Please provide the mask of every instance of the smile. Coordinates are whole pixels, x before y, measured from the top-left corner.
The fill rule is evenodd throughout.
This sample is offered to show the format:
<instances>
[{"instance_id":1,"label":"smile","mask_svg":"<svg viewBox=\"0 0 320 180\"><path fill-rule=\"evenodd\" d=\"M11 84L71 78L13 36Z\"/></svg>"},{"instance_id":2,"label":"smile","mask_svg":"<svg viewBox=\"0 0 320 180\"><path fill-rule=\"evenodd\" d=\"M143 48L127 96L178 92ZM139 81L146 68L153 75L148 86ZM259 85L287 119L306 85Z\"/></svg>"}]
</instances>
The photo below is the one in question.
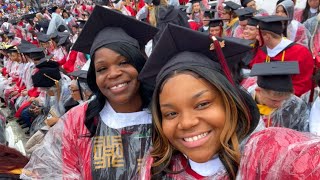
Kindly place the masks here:
<instances>
[{"instance_id":1,"label":"smile","mask_svg":"<svg viewBox=\"0 0 320 180\"><path fill-rule=\"evenodd\" d=\"M126 83L123 83L116 85L112 87L110 87L111 90L115 90L119 89L128 85L128 82L124 82Z\"/></svg>"},{"instance_id":2,"label":"smile","mask_svg":"<svg viewBox=\"0 0 320 180\"><path fill-rule=\"evenodd\" d=\"M187 142L191 142L196 141L205 137L210 133L208 132L204 132L206 133L203 133L199 135L191 137L185 138L182 139Z\"/></svg>"}]
</instances>

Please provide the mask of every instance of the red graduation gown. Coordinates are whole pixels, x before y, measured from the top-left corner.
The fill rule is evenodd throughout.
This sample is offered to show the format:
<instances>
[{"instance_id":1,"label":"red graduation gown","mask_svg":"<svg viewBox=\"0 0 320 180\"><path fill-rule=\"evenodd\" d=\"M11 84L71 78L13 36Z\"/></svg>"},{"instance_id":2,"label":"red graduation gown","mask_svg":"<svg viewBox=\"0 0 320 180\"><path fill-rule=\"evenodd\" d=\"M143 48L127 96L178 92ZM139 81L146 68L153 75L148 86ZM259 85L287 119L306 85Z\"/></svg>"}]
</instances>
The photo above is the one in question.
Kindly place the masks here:
<instances>
[{"instance_id":1,"label":"red graduation gown","mask_svg":"<svg viewBox=\"0 0 320 180\"><path fill-rule=\"evenodd\" d=\"M299 64L300 74L292 76L292 80L294 88L294 94L299 97L303 94L311 89L312 85L312 77L313 73L314 63L312 55L309 51L308 49L301 45L297 44L291 44L282 51L272 58L270 58L270 61L281 61L283 57L284 61L298 61ZM260 48L257 52L250 64L250 69L256 63L262 63L266 61L267 57L267 55L266 50L264 50Z\"/></svg>"}]
</instances>

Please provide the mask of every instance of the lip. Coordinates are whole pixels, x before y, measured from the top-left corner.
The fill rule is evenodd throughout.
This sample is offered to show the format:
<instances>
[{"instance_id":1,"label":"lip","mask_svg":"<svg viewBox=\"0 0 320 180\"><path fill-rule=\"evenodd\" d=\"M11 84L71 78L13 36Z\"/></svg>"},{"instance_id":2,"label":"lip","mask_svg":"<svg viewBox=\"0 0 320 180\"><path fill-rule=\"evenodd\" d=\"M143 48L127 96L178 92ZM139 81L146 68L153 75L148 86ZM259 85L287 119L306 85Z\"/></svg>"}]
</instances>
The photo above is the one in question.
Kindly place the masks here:
<instances>
[{"instance_id":1,"label":"lip","mask_svg":"<svg viewBox=\"0 0 320 180\"><path fill-rule=\"evenodd\" d=\"M189 142L185 141L182 137L180 140L182 144L183 145L187 148L196 148L201 146L206 143L213 134L213 130L209 130L211 131L205 131L209 133L204 137L195 141ZM204 131L203 133L199 133L192 135L185 136L184 138L196 136L201 134L205 133Z\"/></svg>"},{"instance_id":2,"label":"lip","mask_svg":"<svg viewBox=\"0 0 320 180\"><path fill-rule=\"evenodd\" d=\"M130 81L126 81L128 82L116 83L112 84L114 85L108 87L108 90L113 94L120 94L127 90L130 83ZM112 89L111 88L118 85L122 84L125 83L127 84L123 86L118 88Z\"/></svg>"}]
</instances>

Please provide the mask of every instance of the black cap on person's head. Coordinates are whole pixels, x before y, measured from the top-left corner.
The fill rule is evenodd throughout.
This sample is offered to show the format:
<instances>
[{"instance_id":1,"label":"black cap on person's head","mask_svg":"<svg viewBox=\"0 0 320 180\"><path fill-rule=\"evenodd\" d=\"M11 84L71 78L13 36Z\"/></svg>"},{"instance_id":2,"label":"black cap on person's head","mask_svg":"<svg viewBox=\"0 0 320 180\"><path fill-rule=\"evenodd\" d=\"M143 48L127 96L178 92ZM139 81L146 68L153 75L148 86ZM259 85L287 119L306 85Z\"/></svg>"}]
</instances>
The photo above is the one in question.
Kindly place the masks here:
<instances>
[{"instance_id":1,"label":"black cap on person's head","mask_svg":"<svg viewBox=\"0 0 320 180\"><path fill-rule=\"evenodd\" d=\"M248 18L248 20L247 25L252 26L258 27L259 23L259 21L257 21L257 20L252 18Z\"/></svg>"},{"instance_id":2,"label":"black cap on person's head","mask_svg":"<svg viewBox=\"0 0 320 180\"><path fill-rule=\"evenodd\" d=\"M247 7L247 4L251 2L251 1L255 1L253 0L241 0L241 4L243 7Z\"/></svg>"},{"instance_id":3,"label":"black cap on person's head","mask_svg":"<svg viewBox=\"0 0 320 180\"><path fill-rule=\"evenodd\" d=\"M276 91L281 92L293 92L293 87L291 75L299 74L300 73L299 69L299 65L297 61L292 61L288 62L279 62L259 63L255 64L252 69L250 73L250 76L257 76L258 78L257 82L258 86L264 89Z\"/></svg>"},{"instance_id":4,"label":"black cap on person's head","mask_svg":"<svg viewBox=\"0 0 320 180\"><path fill-rule=\"evenodd\" d=\"M249 18L253 17L253 13L255 13L255 10L249 7L245 7L247 8L241 8L234 11L238 16L240 21L243 21L248 19Z\"/></svg>"},{"instance_id":5,"label":"black cap on person's head","mask_svg":"<svg viewBox=\"0 0 320 180\"><path fill-rule=\"evenodd\" d=\"M32 75L32 79L34 87L51 87L57 84L61 78L61 74L60 73L59 68L55 67L54 68L50 67L40 67L42 68L38 68L38 69L34 75Z\"/></svg>"},{"instance_id":6,"label":"black cap on person's head","mask_svg":"<svg viewBox=\"0 0 320 180\"><path fill-rule=\"evenodd\" d=\"M212 41L208 35L204 33L194 31L190 29L171 24L168 24L166 28L163 32L160 39L153 50L153 51L139 75L139 79L143 82L151 86L154 86L156 81L157 75L161 72L166 71L166 68L170 70L171 62L174 64L181 63L181 67L187 64L195 64L201 65L202 61L205 64L202 66L212 66L212 68L219 67L216 69L221 69L219 64L218 55L215 51L210 51L210 46L212 46ZM224 55L230 68L242 59L246 53L253 48L249 45L253 42L247 40L235 38L220 38L216 38L225 46L221 49ZM193 46L196 42L197 46Z\"/></svg>"},{"instance_id":7,"label":"black cap on person's head","mask_svg":"<svg viewBox=\"0 0 320 180\"><path fill-rule=\"evenodd\" d=\"M204 21L209 21L209 27L216 27L221 26L222 28L224 24L223 21L225 19L209 19Z\"/></svg>"},{"instance_id":8,"label":"black cap on person's head","mask_svg":"<svg viewBox=\"0 0 320 180\"><path fill-rule=\"evenodd\" d=\"M88 71L82 70L79 70L72 72L68 74L68 75L73 77L78 80L82 82L86 82L87 84L87 75Z\"/></svg>"},{"instance_id":9,"label":"black cap on person's head","mask_svg":"<svg viewBox=\"0 0 320 180\"><path fill-rule=\"evenodd\" d=\"M215 11L216 13L216 10L212 9L206 9L208 10L204 10L204 12L203 16L206 17L213 18L214 14Z\"/></svg>"},{"instance_id":10,"label":"black cap on person's head","mask_svg":"<svg viewBox=\"0 0 320 180\"><path fill-rule=\"evenodd\" d=\"M39 32L38 34L37 32L37 38L39 42L44 43L49 42L51 39L49 35Z\"/></svg>"},{"instance_id":11,"label":"black cap on person's head","mask_svg":"<svg viewBox=\"0 0 320 180\"><path fill-rule=\"evenodd\" d=\"M224 2L225 6L224 5L224 9L231 11L237 10L238 9L242 7L242 6L238 4L231 1Z\"/></svg>"},{"instance_id":12,"label":"black cap on person's head","mask_svg":"<svg viewBox=\"0 0 320 180\"><path fill-rule=\"evenodd\" d=\"M192 4L196 3L200 3L202 1L200 0L190 0L189 2Z\"/></svg>"},{"instance_id":13,"label":"black cap on person's head","mask_svg":"<svg viewBox=\"0 0 320 180\"><path fill-rule=\"evenodd\" d=\"M95 7L92 13L81 32L77 40L73 46L73 50L79 51L88 54L93 55L95 51L103 46L111 43L120 42L132 45L138 49L145 46L149 40L151 40L158 31L158 29L146 23L136 20L135 18L124 15L119 12L100 6L95 6Z\"/></svg>"},{"instance_id":14,"label":"black cap on person's head","mask_svg":"<svg viewBox=\"0 0 320 180\"><path fill-rule=\"evenodd\" d=\"M207 34L176 25L168 24L164 30L159 40L141 72L139 75L139 80L145 85L155 89L155 94L159 93L159 90L162 84L161 84L172 72L179 71L191 71L198 74L203 77L208 76L208 73L215 74L222 78L225 76L227 80L231 81L226 75L227 69L233 66L243 58L252 48L250 45L251 41L235 38L217 38L220 42L222 49L222 51L228 64L226 65L222 54L220 54L218 42L214 42L216 50L212 51L212 46L213 40ZM238 94L247 106L251 116L250 120L250 133L255 128L259 121L260 115L257 109L256 104L250 95L249 95L237 87L234 88L239 90ZM227 85L231 88L231 84ZM221 63L225 63L222 66Z\"/></svg>"},{"instance_id":15,"label":"black cap on person's head","mask_svg":"<svg viewBox=\"0 0 320 180\"><path fill-rule=\"evenodd\" d=\"M54 56L52 55L48 55L50 56L46 56L40 60L38 64L35 66L38 68L48 67L49 68L57 68L59 67L59 63L55 61L54 61L50 59Z\"/></svg>"},{"instance_id":16,"label":"black cap on person's head","mask_svg":"<svg viewBox=\"0 0 320 180\"><path fill-rule=\"evenodd\" d=\"M282 34L284 29L283 26L282 21L288 21L289 19L290 18L280 16L272 15L270 16L256 16L252 18L255 19L259 21L259 28L260 30L264 30L272 32L276 34L281 35Z\"/></svg>"}]
</instances>

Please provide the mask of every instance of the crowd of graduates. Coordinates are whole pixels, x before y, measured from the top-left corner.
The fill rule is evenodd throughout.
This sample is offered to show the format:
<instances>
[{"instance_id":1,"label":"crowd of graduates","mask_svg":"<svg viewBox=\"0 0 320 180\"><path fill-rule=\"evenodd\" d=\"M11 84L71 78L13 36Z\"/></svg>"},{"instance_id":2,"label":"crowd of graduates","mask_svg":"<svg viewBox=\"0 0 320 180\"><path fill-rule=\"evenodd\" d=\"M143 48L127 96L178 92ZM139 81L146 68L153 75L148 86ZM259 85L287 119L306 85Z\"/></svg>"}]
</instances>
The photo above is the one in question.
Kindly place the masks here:
<instances>
[{"instance_id":1,"label":"crowd of graduates","mask_svg":"<svg viewBox=\"0 0 320 180\"><path fill-rule=\"evenodd\" d=\"M293 0L279 0L274 6L274 11L271 15L262 7L257 8L255 0L228 1L220 0L214 3L206 0L145 0L135 1L125 0L72 2L66 1L32 9L21 2L11 2L12 6L0 10L0 98L2 106L0 110L0 178L25 179L258 179L320 179L320 117L320 0L307 0L305 9L297 9ZM24 155L8 146L5 130L7 121L17 121L28 138ZM11 110L8 118L1 112L5 109Z\"/></svg>"}]
</instances>

